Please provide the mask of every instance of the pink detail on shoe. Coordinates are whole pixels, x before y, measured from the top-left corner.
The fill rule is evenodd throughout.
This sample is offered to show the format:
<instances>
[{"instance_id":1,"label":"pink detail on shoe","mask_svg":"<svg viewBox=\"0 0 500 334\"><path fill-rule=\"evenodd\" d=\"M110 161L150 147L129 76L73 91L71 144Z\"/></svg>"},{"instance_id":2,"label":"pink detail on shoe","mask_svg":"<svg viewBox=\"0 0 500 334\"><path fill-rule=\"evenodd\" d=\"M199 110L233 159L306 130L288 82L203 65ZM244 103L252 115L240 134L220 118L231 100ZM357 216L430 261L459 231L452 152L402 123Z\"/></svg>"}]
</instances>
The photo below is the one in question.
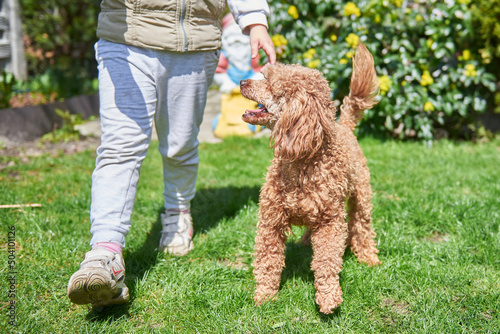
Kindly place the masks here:
<instances>
[{"instance_id":1,"label":"pink detail on shoe","mask_svg":"<svg viewBox=\"0 0 500 334\"><path fill-rule=\"evenodd\" d=\"M121 245L113 242L102 242L94 245L93 244L93 249L98 248L96 247L101 247L105 248L110 251L116 253L122 254L122 249Z\"/></svg>"}]
</instances>

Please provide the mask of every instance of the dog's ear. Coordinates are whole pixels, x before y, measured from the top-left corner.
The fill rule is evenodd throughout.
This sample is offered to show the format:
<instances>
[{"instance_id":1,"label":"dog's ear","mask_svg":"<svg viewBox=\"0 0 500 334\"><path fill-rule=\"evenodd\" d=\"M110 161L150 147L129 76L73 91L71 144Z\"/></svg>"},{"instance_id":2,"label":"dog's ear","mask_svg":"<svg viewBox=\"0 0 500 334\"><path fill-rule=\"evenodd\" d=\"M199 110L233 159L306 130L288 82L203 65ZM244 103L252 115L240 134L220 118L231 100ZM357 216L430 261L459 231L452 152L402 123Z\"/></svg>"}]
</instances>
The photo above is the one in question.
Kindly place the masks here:
<instances>
[{"instance_id":1,"label":"dog's ear","mask_svg":"<svg viewBox=\"0 0 500 334\"><path fill-rule=\"evenodd\" d=\"M282 98L282 113L274 128L272 135L274 142L272 146L276 156L289 161L294 161L302 159L309 159L319 150L323 142L325 131L331 131L333 124L334 110L329 110L330 101L323 101L318 97L299 88L297 92L290 99Z\"/></svg>"}]
</instances>

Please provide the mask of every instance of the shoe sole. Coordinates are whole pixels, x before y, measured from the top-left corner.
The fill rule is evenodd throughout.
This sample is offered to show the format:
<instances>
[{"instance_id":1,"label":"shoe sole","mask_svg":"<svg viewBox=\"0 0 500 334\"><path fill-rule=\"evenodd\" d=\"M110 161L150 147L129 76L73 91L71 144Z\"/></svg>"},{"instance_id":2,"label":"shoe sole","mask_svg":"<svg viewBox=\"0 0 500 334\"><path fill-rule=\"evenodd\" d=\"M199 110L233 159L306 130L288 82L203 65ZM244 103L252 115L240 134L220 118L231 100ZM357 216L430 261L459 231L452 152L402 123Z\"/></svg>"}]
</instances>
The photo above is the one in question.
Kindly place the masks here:
<instances>
[{"instance_id":1,"label":"shoe sole","mask_svg":"<svg viewBox=\"0 0 500 334\"><path fill-rule=\"evenodd\" d=\"M181 247L174 247L168 246L164 248L162 247L160 247L160 252L161 252L175 256L183 256L187 255L190 251L194 249L194 245L192 241L190 243L189 241L189 246L181 249L175 249Z\"/></svg>"},{"instance_id":2,"label":"shoe sole","mask_svg":"<svg viewBox=\"0 0 500 334\"><path fill-rule=\"evenodd\" d=\"M81 270L77 271L70 279L68 286L68 296L73 303L81 305L87 304L91 304L94 306L102 306L119 304L123 304L129 300L129 296L128 289L124 283L117 284L111 277L110 273L103 269L102 270L91 268L93 269Z\"/></svg>"}]
</instances>

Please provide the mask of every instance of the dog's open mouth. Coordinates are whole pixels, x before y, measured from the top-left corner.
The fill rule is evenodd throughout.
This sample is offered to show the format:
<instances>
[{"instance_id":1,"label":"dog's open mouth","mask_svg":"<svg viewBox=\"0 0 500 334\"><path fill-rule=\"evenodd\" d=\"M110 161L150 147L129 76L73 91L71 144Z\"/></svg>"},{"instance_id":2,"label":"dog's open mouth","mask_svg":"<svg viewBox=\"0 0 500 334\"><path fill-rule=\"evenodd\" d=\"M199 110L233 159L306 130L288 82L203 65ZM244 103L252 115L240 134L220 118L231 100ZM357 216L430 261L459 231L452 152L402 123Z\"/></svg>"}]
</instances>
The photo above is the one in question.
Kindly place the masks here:
<instances>
[{"instance_id":1,"label":"dog's open mouth","mask_svg":"<svg viewBox=\"0 0 500 334\"><path fill-rule=\"evenodd\" d=\"M255 125L268 126L269 122L273 115L268 111L266 107L260 104L259 103L259 108L254 110L246 110L244 114L242 116L243 121L247 122L247 123Z\"/></svg>"},{"instance_id":2,"label":"dog's open mouth","mask_svg":"<svg viewBox=\"0 0 500 334\"><path fill-rule=\"evenodd\" d=\"M261 106L257 109L253 110L246 110L245 113L246 116L256 117L260 116L264 113L268 113L268 111L264 106L260 105Z\"/></svg>"}]
</instances>

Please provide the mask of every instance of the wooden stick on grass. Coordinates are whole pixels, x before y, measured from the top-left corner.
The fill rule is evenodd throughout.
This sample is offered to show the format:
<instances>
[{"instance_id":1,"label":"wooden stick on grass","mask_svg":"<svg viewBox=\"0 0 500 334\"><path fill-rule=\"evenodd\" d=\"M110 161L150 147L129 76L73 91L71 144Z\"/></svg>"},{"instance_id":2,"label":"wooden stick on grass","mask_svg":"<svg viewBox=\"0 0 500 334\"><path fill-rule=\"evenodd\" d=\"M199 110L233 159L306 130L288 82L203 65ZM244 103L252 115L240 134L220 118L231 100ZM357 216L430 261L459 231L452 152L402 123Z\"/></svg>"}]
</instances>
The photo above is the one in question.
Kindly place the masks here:
<instances>
[{"instance_id":1,"label":"wooden stick on grass","mask_svg":"<svg viewBox=\"0 0 500 334\"><path fill-rule=\"evenodd\" d=\"M38 203L31 203L27 204L14 204L0 205L0 209L7 208L13 208L30 207L41 207L42 205Z\"/></svg>"}]
</instances>

